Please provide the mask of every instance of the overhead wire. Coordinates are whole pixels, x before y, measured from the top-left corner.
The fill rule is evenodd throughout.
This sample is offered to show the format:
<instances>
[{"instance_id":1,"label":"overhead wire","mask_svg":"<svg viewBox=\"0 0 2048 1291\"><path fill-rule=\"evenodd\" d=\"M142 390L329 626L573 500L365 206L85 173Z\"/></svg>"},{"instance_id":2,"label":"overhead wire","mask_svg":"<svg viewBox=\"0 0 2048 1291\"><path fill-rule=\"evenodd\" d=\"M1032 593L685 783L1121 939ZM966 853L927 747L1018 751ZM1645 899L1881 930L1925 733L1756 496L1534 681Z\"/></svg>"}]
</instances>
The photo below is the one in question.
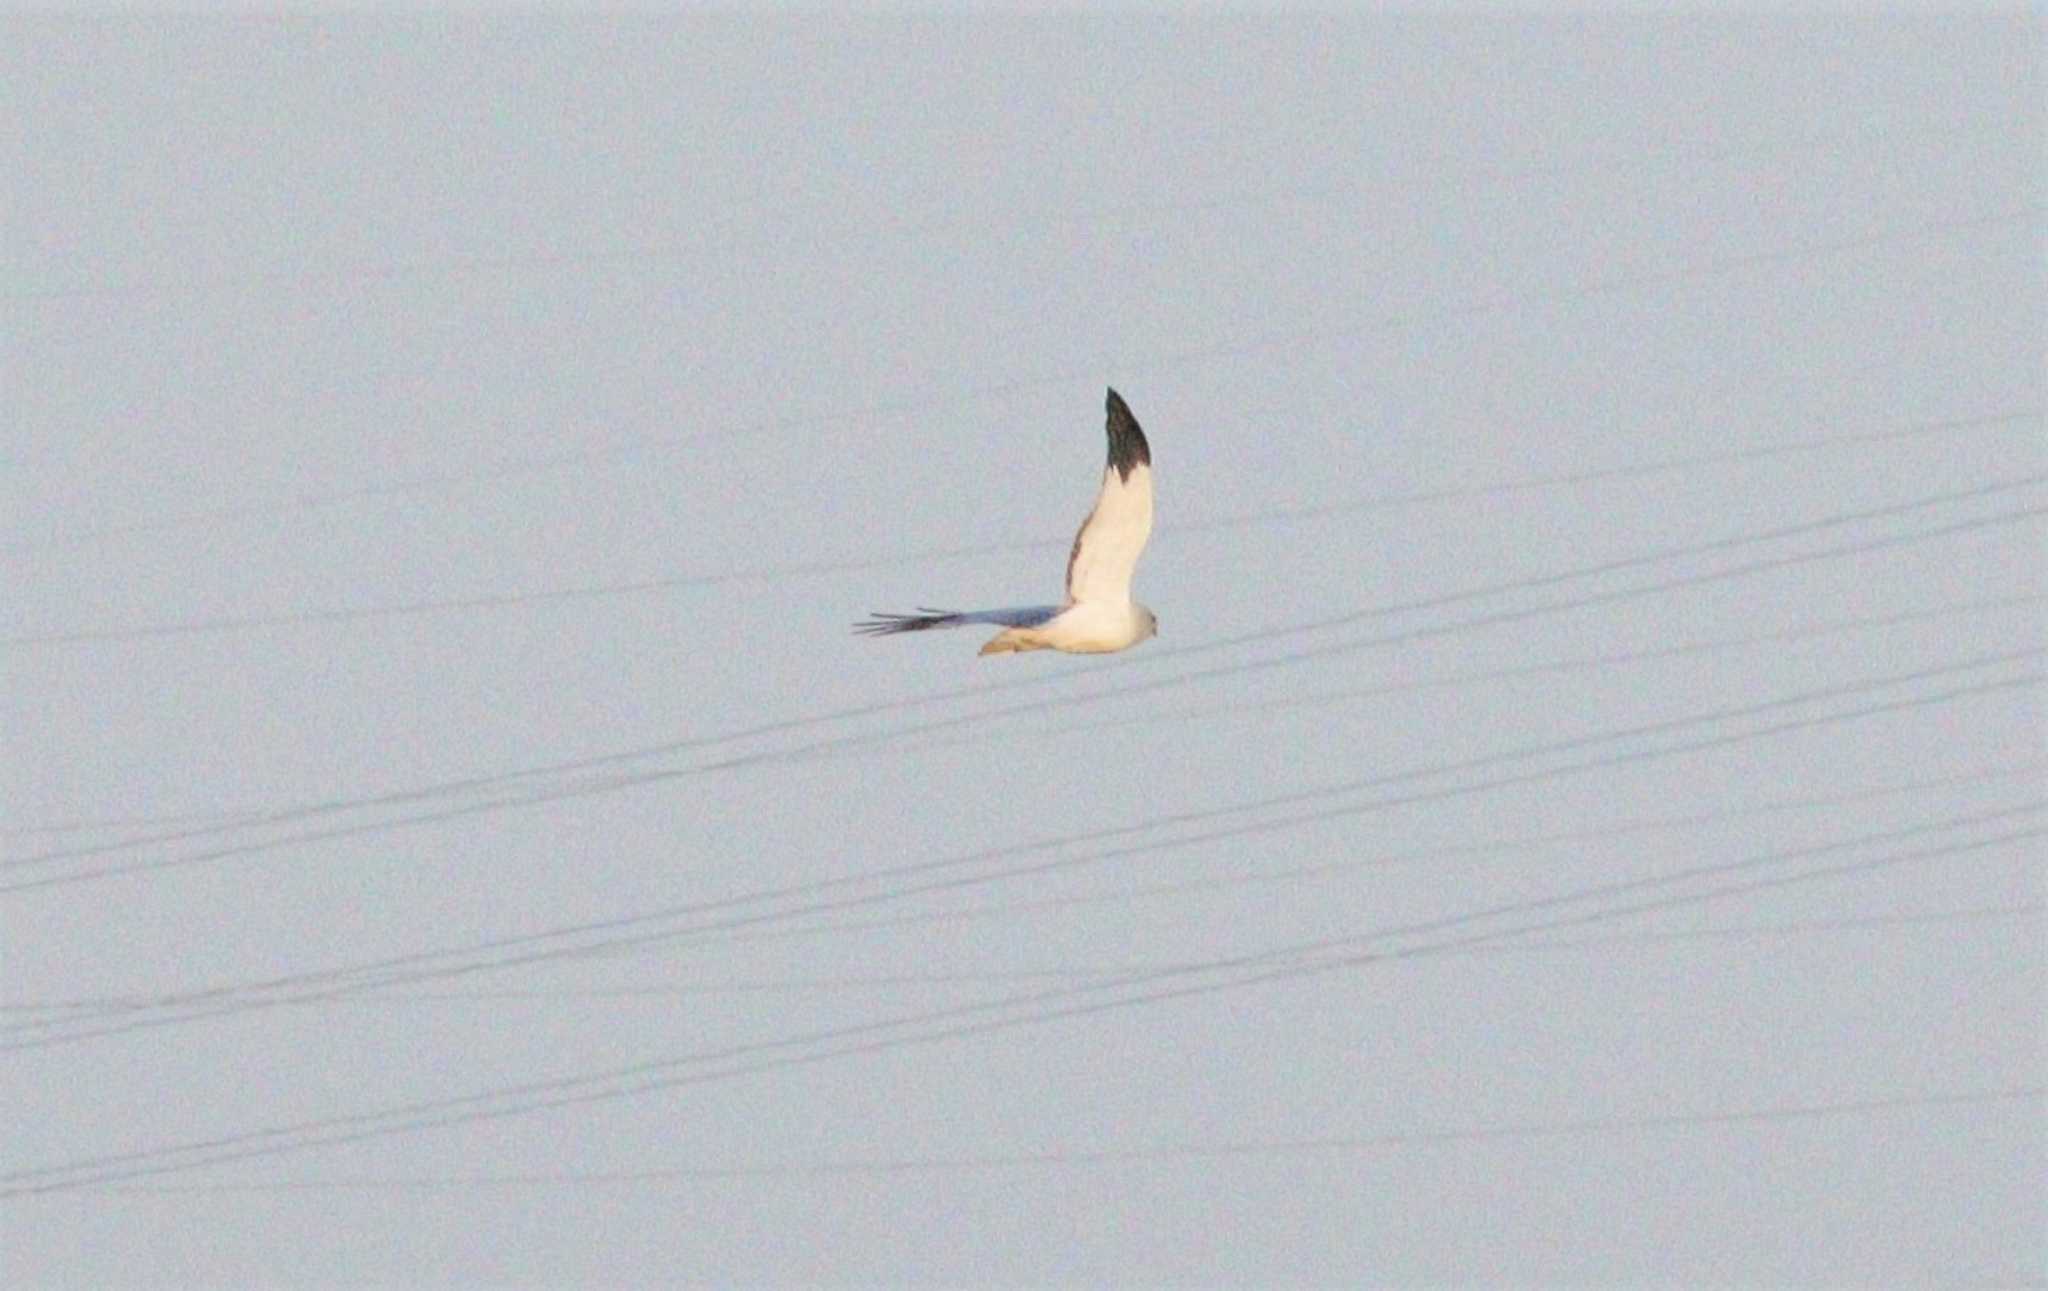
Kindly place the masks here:
<instances>
[{"instance_id":1,"label":"overhead wire","mask_svg":"<svg viewBox=\"0 0 2048 1291\"><path fill-rule=\"evenodd\" d=\"M2033 592L1980 598L1883 614L1806 622L1782 629L1514 665L1298 694L1144 710L1147 726L1240 713L1268 716L1297 709L1322 709L1368 699L1495 682L1600 670L1768 644L1803 641L1907 624L1954 619L1984 612L2039 605L2048 600L2048 593ZM1106 719L1030 729L1030 735L1068 734L1126 727L1129 719ZM971 733L960 737L920 742L919 749L961 747L983 742L990 737ZM1004 739L1025 733L1012 729Z\"/></svg>"},{"instance_id":2,"label":"overhead wire","mask_svg":"<svg viewBox=\"0 0 2048 1291\"><path fill-rule=\"evenodd\" d=\"M816 560L714 573L670 575L565 587L418 599L387 604L314 608L139 624L40 631L0 637L0 649L127 643L278 628L327 626L481 610L501 610L787 579L1016 551L1065 548L1070 539L981 543L921 550L886 556ZM2005 413L1922 422L1891 430L1812 437L1792 442L1678 457L1492 483L1238 513L1160 524L1159 535L1242 528L1569 486L1925 436L2006 429L2043 419L2042 409L2031 408Z\"/></svg>"},{"instance_id":3,"label":"overhead wire","mask_svg":"<svg viewBox=\"0 0 2048 1291\"><path fill-rule=\"evenodd\" d=\"M856 994L1034 980L1103 981L1122 974L1158 970L1157 963L1146 965L839 974L833 976L699 979L642 981L637 984L514 988L414 989L391 988L296 1002L308 1006L386 1007L396 1005L439 1006L457 1004L668 1001L706 995L795 995ZM1582 954L1617 947L1646 947L1701 942L1764 942L1801 939L1821 934L1926 928L1934 931L1951 924L2031 920L2048 911L2048 904L2024 902L1898 913L1713 926L1557 940L1529 940L1468 949L1459 955L1495 957L1529 953ZM127 1006L130 1001L100 996L89 999L0 1002L0 1014L81 1012Z\"/></svg>"},{"instance_id":4,"label":"overhead wire","mask_svg":"<svg viewBox=\"0 0 2048 1291\"><path fill-rule=\"evenodd\" d=\"M2042 761L1983 766L1961 773L1836 793L1783 797L1752 803L1541 834L1415 848L1367 859L1349 859L1280 871L1279 878L1328 871L1348 871L1423 861L1442 861L1565 844L1581 844L1749 818L1956 789L2039 774ZM124 994L53 1003L50 1010L115 1016L203 1002L252 998L278 990L341 985L379 971L414 969L454 955L534 947L580 934L600 934L703 911L697 906L674 906L628 916L538 930L478 947L421 951L391 959L298 973L232 986L215 986L173 994ZM616 953L640 947L601 942L586 948L591 953ZM1240 884L1267 880L1274 870L1233 876ZM21 1023L26 1032L52 1024L44 1017ZM326 994L291 1001L338 1000L349 997ZM350 992L378 992L380 986L350 986ZM62 1020L78 1024L78 1015ZM519 967L521 960L501 967Z\"/></svg>"},{"instance_id":5,"label":"overhead wire","mask_svg":"<svg viewBox=\"0 0 2048 1291\"><path fill-rule=\"evenodd\" d=\"M1016 1153L859 1159L830 1159L753 1164L657 1167L629 1170L568 1170L397 1176L352 1176L274 1180L107 1185L102 1191L131 1196L185 1197L333 1192L463 1191L482 1188L732 1182L817 1177L978 1172L1366 1152L1562 1138L1566 1139L1679 1129L1768 1125L1899 1112L1956 1109L2008 1103L2039 1103L2048 1098L2048 1086L2018 1086L1780 1104L1759 1107L1607 1117L1536 1120L1371 1133L1109 1146L1068 1146Z\"/></svg>"},{"instance_id":6,"label":"overhead wire","mask_svg":"<svg viewBox=\"0 0 2048 1291\"><path fill-rule=\"evenodd\" d=\"M1360 802L1322 805L1354 794L1447 778L1517 760L1531 760L1665 732L1967 672L2048 654L2038 648L1794 695L1753 705L1528 746L1461 761L1351 779L1240 803L1156 814L1141 821L892 866L833 879L813 880L442 950L419 951L343 968L301 971L262 981L160 994L113 1019L91 1019L68 1028L59 1020L33 1038L0 1040L0 1052L72 1043L277 1006L292 998L457 977L523 965L587 958L627 947L669 943L782 923L803 916L854 910L1190 845L1251 837L1282 829L1720 747L1759 738L1936 705L2041 683L2039 672L1950 686L1947 690L1620 752L1493 777L1383 795ZM1198 833L1146 840L1143 834L1201 825ZM1278 818L1266 814L1287 807L1307 808ZM881 882L892 885L876 891L850 891Z\"/></svg>"},{"instance_id":7,"label":"overhead wire","mask_svg":"<svg viewBox=\"0 0 2048 1291\"><path fill-rule=\"evenodd\" d=\"M1097 665L1076 672L1042 673L781 719L719 734L698 736L377 794L331 799L258 813L228 823L189 827L93 845L60 847L0 862L0 870L51 865L349 813L502 789L514 791L509 798L464 803L396 820L357 822L271 840L221 846L181 861L190 864L254 854L282 846L474 815L538 801L550 801L841 749L896 743L903 738L973 723L1132 696L1214 678L1288 666L1315 658L1428 638L1661 593L1665 591L2027 520L2044 513L2042 508L2020 508L1928 529L1762 560L1640 586L1420 627L1158 678L1116 683L1116 689L1058 696L875 732L859 732L798 746L723 758L687 768L668 768L566 789L517 792L523 782L706 749L828 724L1016 690L1041 688L1136 666L1151 666L1201 653L1570 582L1646 565L1762 543L2039 485L2048 474L2035 474L1699 543L1666 547L1642 554L1289 624L1156 652L1151 659Z\"/></svg>"},{"instance_id":8,"label":"overhead wire","mask_svg":"<svg viewBox=\"0 0 2048 1291\"><path fill-rule=\"evenodd\" d=\"M2010 138L2010 122L1930 121L1918 115L1867 129L1806 131L1793 140L1717 140L1708 146L1660 147L1527 163L1480 163L1449 174L1435 156L1400 172L1453 195L1464 195L1476 178L1513 179L1567 177L1588 172L1650 169L1677 161L1685 164L1881 144L1894 153L1900 144L1950 143L1963 138ZM0 299L23 303L106 296L182 295L250 287L355 287L363 282L440 275L467 275L489 270L643 264L679 258L682 249L670 242L639 245L623 251L532 251L352 265L245 271L206 280L73 284L0 290ZM1361 180L1337 179L1202 197L1097 204L1070 208L1065 218L1071 224L1144 216L1315 203L1356 194ZM776 205L759 195L732 204L745 212L717 230L724 234L826 213L794 204ZM979 228L980 216L947 215L906 218L893 205L864 237L879 233L920 235L965 224ZM702 223L691 227L697 243L709 242ZM829 214L843 224L847 212L835 204ZM1383 167L1401 159L1380 158Z\"/></svg>"},{"instance_id":9,"label":"overhead wire","mask_svg":"<svg viewBox=\"0 0 2048 1291\"><path fill-rule=\"evenodd\" d=\"M1370 963L1433 954L1533 932L1580 927L1657 910L1927 861L2040 838L2046 830L2021 828L1985 837L1649 897L1469 933L1458 929L1580 903L1654 891L1753 870L1785 859L1775 855L1693 866L1665 874L1608 883L1381 929L1213 959L1120 981L1107 989L1093 985L1054 988L705 1050L570 1076L525 1081L470 1094L425 1100L0 1173L0 1198L127 1182L209 1166L632 1097L850 1057L1188 999L1363 967ZM2037 801L2027 807L1947 822L1942 827L1991 821L2048 806ZM1382 943L1446 932L1455 934L1442 940L1370 950Z\"/></svg>"},{"instance_id":10,"label":"overhead wire","mask_svg":"<svg viewBox=\"0 0 2048 1291\"><path fill-rule=\"evenodd\" d=\"M509 1111L492 1110L484 1113L474 1097L431 1104L415 1105L428 1119L416 1124L402 1124L376 1128L365 1127L362 1117L309 1123L317 1134L322 1126L337 1128L349 1127L349 1135L316 1141L286 1140L282 1136L288 1133L305 1132L305 1126L261 1130L240 1139L217 1140L213 1143L197 1145L202 1149L224 1146L237 1149L262 1144L261 1151L236 1151L228 1155L217 1155L205 1160L179 1160L174 1164L167 1163L177 1157L194 1155L189 1145L148 1153L141 1153L110 1159L117 1163L116 1172L107 1176L102 1169L97 1173L115 1179L153 1176L158 1173L221 1163L225 1161L317 1146L322 1142L339 1142L354 1138L401 1132L444 1124L454 1124L488 1115L508 1115L541 1109L539 1104ZM2038 1100L2044 1091L2031 1087L1984 1091L1954 1092L1923 1095L1907 1095L1849 1103L1791 1105L1726 1113L1678 1114L1634 1119L1637 1127L1648 1126L1779 1119L1936 1106L1992 1101ZM1278 1145L1271 1142L1236 1144L1184 1145L1140 1150L1188 1155L1197 1154L1215 1155L1234 1152L1255 1152L1321 1150L1347 1145L1355 1148L1365 1141L1354 1136L1351 1140L1329 1139ZM104 1181L94 1173L107 1157L66 1168L30 1171L8 1178L17 1182L27 1177L31 1186L13 1189L15 1196L34 1191L93 1185ZM1455 1141L1459 1138L1490 1137L1513 1137L1517 1135L1598 1132L1601 1128L1597 1122L1582 1121L1518 1127L1503 1127L1437 1133L1436 1141ZM983 1168L976 1162L926 1161L920 1162L851 1163L843 1168L872 1169ZM1415 949L1375 955L1369 960L1353 960L1333 965L1320 962L1298 966L1304 971L1333 971L1337 967L1356 967L1362 963L1434 953L1445 954L1457 952L1443 950ZM2039 831L2014 831L1998 838L1967 845L1972 848L1996 846L2006 842L2032 839L2039 836ZM585 1102L614 1097L626 1097L650 1090L636 1088L605 1092L583 1091L577 1101ZM2004 687L2038 684L2038 674L1989 684L1974 691L1958 693L1984 693ZM1929 859L1946 854L1938 850L1929 850L1913 856L1882 858L1878 864L1898 864L1917 859ZM786 1062L821 1061L867 1050L838 1050L805 1058L789 1058ZM890 1043L923 1043L952 1038L963 1032L921 1035ZM1013 1018L1003 1021L1000 1025L1025 1025L1050 1019L1043 1016L1034 1018ZM1235 989L1261 983L1256 981L1236 982L1209 988L1215 990ZM709 1077L715 1080L759 1068L746 1068L730 1072L716 1071ZM1812 875L1803 874L1781 878L1779 882L1801 882L1810 880ZM1136 1007L1136 1001L1120 1000L1104 1007ZM2038 511L2009 513L2007 518L2039 515ZM1732 889L1710 894L1706 898L1690 897L1685 899L1704 899L1731 894ZM1183 967L1161 971L1178 974L1190 971ZM1610 911L1599 914L1599 918L1623 917ZM1084 1159L1092 1154L1083 1153L1078 1156L1069 1155L1069 1161ZM412 1114L415 1108L401 1108L396 1115ZM2004 657L2009 661L2027 657L2025 653ZM1996 818L1992 816L1972 818L1978 823ZM821 1169L828 1171L839 1167L827 1162ZM139 1162L141 1167L126 1175L117 1172L135 1168ZM512 1087L522 1093L536 1086ZM1978 521L1973 527L2002 521ZM377 1115L386 1119L395 1114L388 1111ZM572 589L568 595L591 594ZM2038 804L2013 811L2035 810ZM1610 1121L1606 1127L1611 1130L1619 1123ZM430 1118L445 1115L452 1119L435 1120ZM521 805L530 800L523 799L509 805ZM1186 684L1185 679L1169 679L1179 684ZM1942 532L1964 532L1963 527ZM1387 1142L1386 1136L1380 1136L1377 1142ZM1238 642L1215 643L1216 647ZM552 597L562 593L541 593ZM1841 873L1858 872L1844 868ZM678 1080L671 1083L696 1083ZM557 1107L565 1103L546 1104ZM611 591L594 594L616 594ZM236 828L248 822L237 822ZM1217 523L1233 523L1227 519ZM571 1087L560 1086L565 1091Z\"/></svg>"},{"instance_id":11,"label":"overhead wire","mask_svg":"<svg viewBox=\"0 0 2048 1291\"><path fill-rule=\"evenodd\" d=\"M1339 328L1281 329L1257 337L1120 358L1118 370L1139 371L1176 367L1288 346L1297 346L1486 315L1530 303L1595 298L1649 288L1669 288L1725 273L1862 251L1883 245L2038 220L2048 206L2029 204L2006 210L1835 239L1814 240L1793 248L1704 259L1673 270L1614 274L1564 288L1508 289L1455 306L1402 312ZM675 439L651 437L644 433L624 443L553 452L472 469L319 494L281 506L216 508L180 516L141 519L45 539L11 539L0 543L0 550L25 553L131 533L150 532L253 515L279 515L371 497L398 497L502 480L641 454ZM715 439L775 433L912 412L941 402L947 407L1098 378L1103 366L1099 360L1084 368L1072 367L944 391L934 390L825 413L779 415L706 431L686 441L691 447Z\"/></svg>"}]
</instances>

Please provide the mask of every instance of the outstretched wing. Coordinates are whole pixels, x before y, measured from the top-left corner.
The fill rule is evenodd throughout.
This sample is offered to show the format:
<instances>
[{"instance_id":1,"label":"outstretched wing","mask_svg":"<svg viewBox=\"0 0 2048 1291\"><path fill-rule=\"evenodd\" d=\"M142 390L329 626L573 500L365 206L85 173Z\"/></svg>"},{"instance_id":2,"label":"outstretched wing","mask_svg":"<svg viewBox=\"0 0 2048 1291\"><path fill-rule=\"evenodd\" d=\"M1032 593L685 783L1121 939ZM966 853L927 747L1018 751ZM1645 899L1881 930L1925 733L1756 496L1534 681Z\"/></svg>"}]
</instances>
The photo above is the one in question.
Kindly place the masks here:
<instances>
[{"instance_id":1,"label":"outstretched wing","mask_svg":"<svg viewBox=\"0 0 2048 1291\"><path fill-rule=\"evenodd\" d=\"M1108 456L1102 483L1095 505L1076 535L1067 567L1066 582L1067 602L1128 602L1133 570L1152 530L1153 500L1149 447L1141 428L1120 396L1111 388L1106 397Z\"/></svg>"},{"instance_id":2,"label":"outstretched wing","mask_svg":"<svg viewBox=\"0 0 2048 1291\"><path fill-rule=\"evenodd\" d=\"M878 636L979 624L996 624L1013 627L1036 627L1048 621L1059 613L1060 606L1036 606L961 612L953 612L921 607L918 613L910 615L876 612L870 618L855 625L855 631L864 635Z\"/></svg>"}]
</instances>

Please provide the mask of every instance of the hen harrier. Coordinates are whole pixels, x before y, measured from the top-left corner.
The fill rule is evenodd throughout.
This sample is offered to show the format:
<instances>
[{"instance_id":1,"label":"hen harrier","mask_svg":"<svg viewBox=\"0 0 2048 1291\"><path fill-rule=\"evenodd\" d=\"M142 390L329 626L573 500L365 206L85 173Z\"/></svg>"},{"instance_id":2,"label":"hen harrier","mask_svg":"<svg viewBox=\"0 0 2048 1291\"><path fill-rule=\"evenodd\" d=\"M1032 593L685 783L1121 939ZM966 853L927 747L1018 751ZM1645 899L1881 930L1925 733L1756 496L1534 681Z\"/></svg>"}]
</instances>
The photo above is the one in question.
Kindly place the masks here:
<instances>
[{"instance_id":1,"label":"hen harrier","mask_svg":"<svg viewBox=\"0 0 2048 1291\"><path fill-rule=\"evenodd\" d=\"M1121 397L1111 388L1107 394L1107 463L1095 505L1075 536L1066 571L1066 600L1060 605L957 612L922 609L913 615L878 613L855 627L858 632L878 636L976 624L999 624L1005 627L979 650L982 655L1049 649L1078 653L1102 653L1122 650L1157 634L1155 613L1130 599L1131 575L1152 528L1153 502L1149 447L1142 430Z\"/></svg>"}]
</instances>

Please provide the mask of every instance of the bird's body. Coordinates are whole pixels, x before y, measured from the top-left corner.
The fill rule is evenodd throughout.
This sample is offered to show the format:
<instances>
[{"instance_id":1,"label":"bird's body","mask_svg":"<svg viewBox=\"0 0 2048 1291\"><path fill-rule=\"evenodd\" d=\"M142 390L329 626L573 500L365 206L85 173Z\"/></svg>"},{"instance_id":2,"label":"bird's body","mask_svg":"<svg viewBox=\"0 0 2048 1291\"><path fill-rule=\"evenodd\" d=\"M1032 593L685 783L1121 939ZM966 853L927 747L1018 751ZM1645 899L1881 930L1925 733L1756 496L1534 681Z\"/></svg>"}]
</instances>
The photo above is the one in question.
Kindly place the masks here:
<instances>
[{"instance_id":1,"label":"bird's body","mask_svg":"<svg viewBox=\"0 0 2048 1291\"><path fill-rule=\"evenodd\" d=\"M1079 602L1058 610L1042 624L1010 626L986 643L979 652L984 655L1050 648L1072 653L1106 653L1122 650L1155 634L1157 621L1150 610L1127 600L1123 603Z\"/></svg>"},{"instance_id":2,"label":"bird's body","mask_svg":"<svg viewBox=\"0 0 2048 1291\"><path fill-rule=\"evenodd\" d=\"M878 613L856 627L868 635L887 635L980 623L1000 624L1005 628L980 649L983 655L1050 649L1073 653L1103 653L1123 650L1156 634L1158 622L1152 610L1130 599L1130 579L1152 528L1153 506L1149 443L1123 400L1111 388L1106 396L1108 459L1095 505L1076 535L1067 565L1066 598L1062 605L962 612L924 609L913 615Z\"/></svg>"}]
</instances>

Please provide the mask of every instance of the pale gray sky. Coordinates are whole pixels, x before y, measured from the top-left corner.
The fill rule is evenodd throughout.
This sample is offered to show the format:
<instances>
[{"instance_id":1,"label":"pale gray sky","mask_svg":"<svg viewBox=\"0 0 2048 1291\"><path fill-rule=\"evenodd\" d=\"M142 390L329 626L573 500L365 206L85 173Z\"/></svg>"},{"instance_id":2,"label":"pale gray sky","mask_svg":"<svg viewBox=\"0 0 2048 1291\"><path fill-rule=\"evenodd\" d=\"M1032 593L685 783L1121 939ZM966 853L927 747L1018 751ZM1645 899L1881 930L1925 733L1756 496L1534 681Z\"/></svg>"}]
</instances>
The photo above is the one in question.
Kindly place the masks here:
<instances>
[{"instance_id":1,"label":"pale gray sky","mask_svg":"<svg viewBox=\"0 0 2048 1291\"><path fill-rule=\"evenodd\" d=\"M2045 1278L2043 939L2044 76L2038 9L1922 17L1209 17L33 19L0 24L5 433L0 440L0 1103L0 1272L11 1285L824 1283L2000 1283ZM1121 657L977 657L970 632L864 641L848 628L867 611L1048 601L1100 470L1105 385L1125 395L1153 442L1160 524L1136 580L1162 635Z\"/></svg>"}]
</instances>

